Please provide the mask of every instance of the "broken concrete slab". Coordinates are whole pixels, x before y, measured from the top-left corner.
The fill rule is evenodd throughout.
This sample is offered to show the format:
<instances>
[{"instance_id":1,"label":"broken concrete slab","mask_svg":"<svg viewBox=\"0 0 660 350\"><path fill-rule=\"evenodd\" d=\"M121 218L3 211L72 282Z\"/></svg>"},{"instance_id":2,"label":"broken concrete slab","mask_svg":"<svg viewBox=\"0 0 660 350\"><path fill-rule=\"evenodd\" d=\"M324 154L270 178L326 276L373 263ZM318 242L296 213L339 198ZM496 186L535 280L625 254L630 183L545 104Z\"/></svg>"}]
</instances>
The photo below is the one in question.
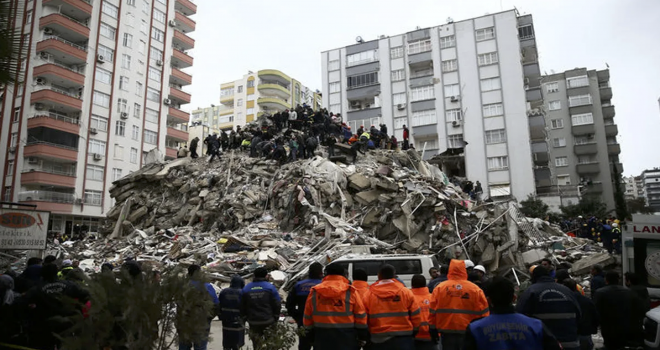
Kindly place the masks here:
<instances>
[{"instance_id":1,"label":"broken concrete slab","mask_svg":"<svg viewBox=\"0 0 660 350\"><path fill-rule=\"evenodd\" d=\"M359 173L355 173L348 178L349 182L349 187L361 191L371 188L371 181L366 177Z\"/></svg>"},{"instance_id":2,"label":"broken concrete slab","mask_svg":"<svg viewBox=\"0 0 660 350\"><path fill-rule=\"evenodd\" d=\"M382 193L380 190L373 190L369 191L363 191L356 194L355 199L360 203L364 205L368 205L373 203L378 200L379 195Z\"/></svg>"},{"instance_id":3,"label":"broken concrete slab","mask_svg":"<svg viewBox=\"0 0 660 350\"><path fill-rule=\"evenodd\" d=\"M571 274L580 275L585 274L590 272L591 268L596 265L600 265L604 267L616 262L615 258L610 254L606 252L598 253L589 256L585 256L578 260L574 262L572 267L570 270Z\"/></svg>"},{"instance_id":4,"label":"broken concrete slab","mask_svg":"<svg viewBox=\"0 0 660 350\"><path fill-rule=\"evenodd\" d=\"M549 253L541 249L532 249L522 253L522 258L525 264L530 265L537 263L543 259L549 256Z\"/></svg>"}]
</instances>

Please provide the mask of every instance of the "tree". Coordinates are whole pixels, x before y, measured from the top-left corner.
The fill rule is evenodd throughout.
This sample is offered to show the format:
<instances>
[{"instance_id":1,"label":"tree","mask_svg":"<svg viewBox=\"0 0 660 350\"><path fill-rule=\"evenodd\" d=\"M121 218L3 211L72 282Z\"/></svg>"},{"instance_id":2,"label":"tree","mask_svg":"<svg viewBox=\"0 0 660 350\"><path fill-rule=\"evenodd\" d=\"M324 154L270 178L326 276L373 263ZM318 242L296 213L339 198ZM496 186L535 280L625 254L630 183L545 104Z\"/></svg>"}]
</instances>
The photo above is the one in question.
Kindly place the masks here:
<instances>
[{"instance_id":1,"label":"tree","mask_svg":"<svg viewBox=\"0 0 660 350\"><path fill-rule=\"evenodd\" d=\"M607 215L607 206L600 199L595 197L585 196L576 204L565 206L561 206L560 209L565 217L574 218L578 216L594 216L598 218L605 218Z\"/></svg>"},{"instance_id":2,"label":"tree","mask_svg":"<svg viewBox=\"0 0 660 350\"><path fill-rule=\"evenodd\" d=\"M626 203L623 187L621 183L621 174L618 173L617 169L616 164L612 164L613 168L612 174L614 178L614 190L615 208L617 217L621 220L625 220L629 215Z\"/></svg>"},{"instance_id":3,"label":"tree","mask_svg":"<svg viewBox=\"0 0 660 350\"><path fill-rule=\"evenodd\" d=\"M19 58L21 51L21 47L22 41L20 32L14 24L18 24L22 23L22 10L24 7L24 0L0 0L0 89L8 84L16 83L16 77L20 70L20 62Z\"/></svg>"},{"instance_id":4,"label":"tree","mask_svg":"<svg viewBox=\"0 0 660 350\"><path fill-rule=\"evenodd\" d=\"M547 215L549 210L549 206L540 199L530 194L527 199L520 202L521 207L520 209L522 213L528 217L545 219Z\"/></svg>"},{"instance_id":5,"label":"tree","mask_svg":"<svg viewBox=\"0 0 660 350\"><path fill-rule=\"evenodd\" d=\"M645 198L641 197L633 199L631 199L626 202L627 206L628 209L630 214L653 214L654 210L650 207L647 204Z\"/></svg>"}]
</instances>

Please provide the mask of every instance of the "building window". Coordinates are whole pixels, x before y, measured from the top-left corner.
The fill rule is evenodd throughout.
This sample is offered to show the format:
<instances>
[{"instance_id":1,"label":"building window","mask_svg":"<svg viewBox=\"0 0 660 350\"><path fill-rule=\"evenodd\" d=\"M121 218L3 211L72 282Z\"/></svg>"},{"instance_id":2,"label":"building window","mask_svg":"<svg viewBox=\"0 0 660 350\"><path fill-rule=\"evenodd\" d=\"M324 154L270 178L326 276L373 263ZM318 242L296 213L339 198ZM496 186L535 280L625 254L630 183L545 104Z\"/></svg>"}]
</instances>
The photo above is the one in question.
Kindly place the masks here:
<instances>
[{"instance_id":1,"label":"building window","mask_svg":"<svg viewBox=\"0 0 660 350\"><path fill-rule=\"evenodd\" d=\"M255 81L253 80L248 80L247 83L247 88L253 88L254 86Z\"/></svg>"},{"instance_id":2,"label":"building window","mask_svg":"<svg viewBox=\"0 0 660 350\"><path fill-rule=\"evenodd\" d=\"M336 114L337 113L341 113L341 104L330 104L330 106L329 111Z\"/></svg>"},{"instance_id":3,"label":"building window","mask_svg":"<svg viewBox=\"0 0 660 350\"><path fill-rule=\"evenodd\" d=\"M111 84L112 74L111 72L101 68L97 67L95 77L96 81L101 82L107 84Z\"/></svg>"},{"instance_id":4,"label":"building window","mask_svg":"<svg viewBox=\"0 0 660 350\"><path fill-rule=\"evenodd\" d=\"M138 156L138 149L136 148L131 148L130 153L130 162L134 164L137 164Z\"/></svg>"},{"instance_id":5,"label":"building window","mask_svg":"<svg viewBox=\"0 0 660 350\"><path fill-rule=\"evenodd\" d=\"M483 116L486 117L500 116L503 115L503 105L499 103L498 104L494 104L484 105L483 108Z\"/></svg>"},{"instance_id":6,"label":"building window","mask_svg":"<svg viewBox=\"0 0 660 350\"><path fill-rule=\"evenodd\" d=\"M448 122L461 121L462 119L462 113L461 109L451 109L446 111L446 121Z\"/></svg>"},{"instance_id":7,"label":"building window","mask_svg":"<svg viewBox=\"0 0 660 350\"><path fill-rule=\"evenodd\" d=\"M12 187L10 186L6 186L4 189L3 198L4 196L4 201L10 202L12 201L11 199Z\"/></svg>"},{"instance_id":8,"label":"building window","mask_svg":"<svg viewBox=\"0 0 660 350\"><path fill-rule=\"evenodd\" d=\"M101 35L109 39L114 40L116 32L115 28L107 24L102 22L100 26L100 35Z\"/></svg>"},{"instance_id":9,"label":"building window","mask_svg":"<svg viewBox=\"0 0 660 350\"><path fill-rule=\"evenodd\" d=\"M16 147L18 142L18 134L19 133L16 132L12 133L11 138L10 147Z\"/></svg>"},{"instance_id":10,"label":"building window","mask_svg":"<svg viewBox=\"0 0 660 350\"><path fill-rule=\"evenodd\" d=\"M431 51L432 47L431 43L431 39L423 39L425 40L421 40L408 43L408 54L415 54L423 52Z\"/></svg>"},{"instance_id":11,"label":"building window","mask_svg":"<svg viewBox=\"0 0 660 350\"><path fill-rule=\"evenodd\" d=\"M432 110L428 110L413 112L412 119L412 127L417 126L428 125L437 123L436 112L433 108Z\"/></svg>"},{"instance_id":12,"label":"building window","mask_svg":"<svg viewBox=\"0 0 660 350\"><path fill-rule=\"evenodd\" d=\"M159 118L158 111L148 108L146 108L146 118L145 118L147 122L156 123L158 123Z\"/></svg>"},{"instance_id":13,"label":"building window","mask_svg":"<svg viewBox=\"0 0 660 350\"><path fill-rule=\"evenodd\" d=\"M108 94L102 93L98 91L94 91L93 96L93 102L94 104L102 107L109 108L110 104L110 97Z\"/></svg>"},{"instance_id":14,"label":"building window","mask_svg":"<svg viewBox=\"0 0 660 350\"><path fill-rule=\"evenodd\" d=\"M7 176L13 176L14 168L14 160L8 160L7 163Z\"/></svg>"},{"instance_id":15,"label":"building window","mask_svg":"<svg viewBox=\"0 0 660 350\"><path fill-rule=\"evenodd\" d=\"M339 82L329 83L329 89L330 93L340 92L341 88L341 83Z\"/></svg>"},{"instance_id":16,"label":"building window","mask_svg":"<svg viewBox=\"0 0 660 350\"><path fill-rule=\"evenodd\" d=\"M395 70L391 72L391 78L393 82L400 81L401 81L405 79L405 70L403 69L399 69L401 70Z\"/></svg>"},{"instance_id":17,"label":"building window","mask_svg":"<svg viewBox=\"0 0 660 350\"><path fill-rule=\"evenodd\" d=\"M403 46L399 46L390 49L390 58L393 59L403 57L404 51Z\"/></svg>"},{"instance_id":18,"label":"building window","mask_svg":"<svg viewBox=\"0 0 660 350\"><path fill-rule=\"evenodd\" d=\"M571 115L572 125L575 126L582 125L593 124L593 114L591 113L587 113L583 114Z\"/></svg>"},{"instance_id":19,"label":"building window","mask_svg":"<svg viewBox=\"0 0 660 350\"><path fill-rule=\"evenodd\" d=\"M534 33L533 26L531 24L519 27L518 26L519 38L520 40L529 39L534 38Z\"/></svg>"},{"instance_id":20,"label":"building window","mask_svg":"<svg viewBox=\"0 0 660 350\"><path fill-rule=\"evenodd\" d=\"M485 136L486 144L492 144L503 143L507 141L507 139L505 129L499 129L495 130L486 131Z\"/></svg>"},{"instance_id":21,"label":"building window","mask_svg":"<svg viewBox=\"0 0 660 350\"><path fill-rule=\"evenodd\" d=\"M126 54L122 54L122 68L130 70L131 68L131 56Z\"/></svg>"},{"instance_id":22,"label":"building window","mask_svg":"<svg viewBox=\"0 0 660 350\"><path fill-rule=\"evenodd\" d=\"M150 87L148 87L147 90L147 99L156 102L160 102L160 92L157 90Z\"/></svg>"},{"instance_id":23,"label":"building window","mask_svg":"<svg viewBox=\"0 0 660 350\"><path fill-rule=\"evenodd\" d=\"M483 92L497 90L501 89L501 82L499 77L495 77L497 78L482 79L481 82L481 91Z\"/></svg>"},{"instance_id":24,"label":"building window","mask_svg":"<svg viewBox=\"0 0 660 350\"><path fill-rule=\"evenodd\" d=\"M102 12L107 15L111 17L116 19L118 15L118 7L113 5L107 1L103 1L102 8Z\"/></svg>"},{"instance_id":25,"label":"building window","mask_svg":"<svg viewBox=\"0 0 660 350\"><path fill-rule=\"evenodd\" d=\"M419 87L413 88L411 90L411 102L412 102L431 99L435 98L434 93L434 86L432 85L428 85L426 86Z\"/></svg>"},{"instance_id":26,"label":"building window","mask_svg":"<svg viewBox=\"0 0 660 350\"><path fill-rule=\"evenodd\" d=\"M393 99L393 105L406 104L407 102L407 98L406 93L398 93L392 95Z\"/></svg>"},{"instance_id":27,"label":"building window","mask_svg":"<svg viewBox=\"0 0 660 350\"><path fill-rule=\"evenodd\" d=\"M125 134L126 123L123 121L116 121L116 125L115 134L118 136L124 136Z\"/></svg>"},{"instance_id":28,"label":"building window","mask_svg":"<svg viewBox=\"0 0 660 350\"><path fill-rule=\"evenodd\" d=\"M557 100L555 101L550 101L548 104L548 109L551 111L560 110L561 108L561 101Z\"/></svg>"},{"instance_id":29,"label":"building window","mask_svg":"<svg viewBox=\"0 0 660 350\"><path fill-rule=\"evenodd\" d=\"M456 71L457 69L457 60L455 59L450 60L442 61L441 67L442 65L442 72L447 72Z\"/></svg>"},{"instance_id":30,"label":"building window","mask_svg":"<svg viewBox=\"0 0 660 350\"><path fill-rule=\"evenodd\" d=\"M132 43L133 37L132 35L128 33L124 33L123 40L123 46L125 47L132 48Z\"/></svg>"},{"instance_id":31,"label":"building window","mask_svg":"<svg viewBox=\"0 0 660 350\"><path fill-rule=\"evenodd\" d=\"M504 170L508 169L509 165L508 160L508 156L501 156L497 157L487 157L488 169L490 171Z\"/></svg>"},{"instance_id":32,"label":"building window","mask_svg":"<svg viewBox=\"0 0 660 350\"><path fill-rule=\"evenodd\" d=\"M454 47L456 43L455 38L455 36L451 35L453 36L441 37L440 40L440 48L442 49L447 48Z\"/></svg>"},{"instance_id":33,"label":"building window","mask_svg":"<svg viewBox=\"0 0 660 350\"><path fill-rule=\"evenodd\" d=\"M568 158L565 156L561 156L563 157L556 157L555 160L555 166L558 167L568 166Z\"/></svg>"},{"instance_id":34,"label":"building window","mask_svg":"<svg viewBox=\"0 0 660 350\"><path fill-rule=\"evenodd\" d=\"M451 149L459 148L463 148L465 145L463 138L463 134L457 134L453 135L449 135L447 139L448 141L448 148L453 148Z\"/></svg>"},{"instance_id":35,"label":"building window","mask_svg":"<svg viewBox=\"0 0 660 350\"><path fill-rule=\"evenodd\" d=\"M139 127L134 125L133 127L132 125L132 139L137 141L138 139L139 141Z\"/></svg>"},{"instance_id":36,"label":"building window","mask_svg":"<svg viewBox=\"0 0 660 350\"><path fill-rule=\"evenodd\" d=\"M368 50L370 51L365 51L358 53L347 55L346 58L347 66L352 66L375 61L377 60L377 56L378 50Z\"/></svg>"},{"instance_id":37,"label":"building window","mask_svg":"<svg viewBox=\"0 0 660 350\"><path fill-rule=\"evenodd\" d=\"M559 87L558 82L554 82L550 83L547 83L546 86L546 91L549 93L559 92Z\"/></svg>"},{"instance_id":38,"label":"building window","mask_svg":"<svg viewBox=\"0 0 660 350\"><path fill-rule=\"evenodd\" d=\"M118 101L118 111L122 113L128 112L127 111L127 100L122 98L119 98Z\"/></svg>"},{"instance_id":39,"label":"building window","mask_svg":"<svg viewBox=\"0 0 660 350\"><path fill-rule=\"evenodd\" d=\"M478 62L479 66L481 66L493 64L498 63L498 56L497 52L492 52L490 53L482 54L478 56Z\"/></svg>"},{"instance_id":40,"label":"building window","mask_svg":"<svg viewBox=\"0 0 660 350\"><path fill-rule=\"evenodd\" d=\"M397 129L403 129L403 126L406 125L407 121L407 117L400 117L394 119L394 128Z\"/></svg>"},{"instance_id":41,"label":"building window","mask_svg":"<svg viewBox=\"0 0 660 350\"><path fill-rule=\"evenodd\" d=\"M495 35L494 27L492 27L488 28L480 29L476 30L476 41L480 41L492 39L496 36Z\"/></svg>"},{"instance_id":42,"label":"building window","mask_svg":"<svg viewBox=\"0 0 660 350\"><path fill-rule=\"evenodd\" d=\"M332 71L340 69L340 61L338 60L331 60L333 61L329 61L328 66L328 70L331 71Z\"/></svg>"},{"instance_id":43,"label":"building window","mask_svg":"<svg viewBox=\"0 0 660 350\"><path fill-rule=\"evenodd\" d=\"M234 94L234 90L233 87L231 88L225 88L221 89L221 93L220 95L221 97L230 96Z\"/></svg>"},{"instance_id":44,"label":"building window","mask_svg":"<svg viewBox=\"0 0 660 350\"><path fill-rule=\"evenodd\" d=\"M90 139L88 145L88 153L97 154L105 154L106 150L106 143L103 141L92 139Z\"/></svg>"},{"instance_id":45,"label":"building window","mask_svg":"<svg viewBox=\"0 0 660 350\"><path fill-rule=\"evenodd\" d=\"M161 30L156 28L152 28L152 36L151 34L152 39L157 41L159 42L163 42L164 40L164 32Z\"/></svg>"},{"instance_id":46,"label":"building window","mask_svg":"<svg viewBox=\"0 0 660 350\"><path fill-rule=\"evenodd\" d=\"M588 76L584 75L585 76L581 76L569 78L566 79L567 87L569 88L573 88L587 86L589 85L589 81Z\"/></svg>"},{"instance_id":47,"label":"building window","mask_svg":"<svg viewBox=\"0 0 660 350\"><path fill-rule=\"evenodd\" d=\"M460 94L460 89L458 84L452 84L448 85L445 85L444 87L444 91L445 97L450 97L459 96Z\"/></svg>"},{"instance_id":48,"label":"building window","mask_svg":"<svg viewBox=\"0 0 660 350\"><path fill-rule=\"evenodd\" d=\"M149 67L149 79L150 79L158 83L161 83L162 78L162 74L160 70L153 67Z\"/></svg>"},{"instance_id":49,"label":"building window","mask_svg":"<svg viewBox=\"0 0 660 350\"><path fill-rule=\"evenodd\" d=\"M557 178L557 185L562 186L564 186L571 185L570 176L571 175L558 175Z\"/></svg>"},{"instance_id":50,"label":"building window","mask_svg":"<svg viewBox=\"0 0 660 350\"><path fill-rule=\"evenodd\" d=\"M85 190L84 195L84 202L86 205L99 206L102 204L102 191Z\"/></svg>"},{"instance_id":51,"label":"building window","mask_svg":"<svg viewBox=\"0 0 660 350\"><path fill-rule=\"evenodd\" d=\"M139 119L140 117L141 119L141 105L137 103L134 103L134 117Z\"/></svg>"},{"instance_id":52,"label":"building window","mask_svg":"<svg viewBox=\"0 0 660 350\"><path fill-rule=\"evenodd\" d=\"M553 119L550 121L551 125L551 129L560 129L564 127L563 119Z\"/></svg>"},{"instance_id":53,"label":"building window","mask_svg":"<svg viewBox=\"0 0 660 350\"><path fill-rule=\"evenodd\" d=\"M138 97L142 97L143 95L143 84L141 82L137 82L136 80L136 94Z\"/></svg>"},{"instance_id":54,"label":"building window","mask_svg":"<svg viewBox=\"0 0 660 350\"><path fill-rule=\"evenodd\" d=\"M153 18L157 21L161 23L165 23L166 17L165 13L157 9L154 9L153 14Z\"/></svg>"},{"instance_id":55,"label":"building window","mask_svg":"<svg viewBox=\"0 0 660 350\"><path fill-rule=\"evenodd\" d=\"M19 107L17 107L14 109L13 122L18 122L20 119L21 112L21 108Z\"/></svg>"},{"instance_id":56,"label":"building window","mask_svg":"<svg viewBox=\"0 0 660 350\"><path fill-rule=\"evenodd\" d=\"M242 93L243 91L243 86L241 85L239 85L237 89L237 93Z\"/></svg>"},{"instance_id":57,"label":"building window","mask_svg":"<svg viewBox=\"0 0 660 350\"><path fill-rule=\"evenodd\" d=\"M99 131L107 131L107 126L108 122L107 118L102 117L97 115L91 115L90 127L95 129Z\"/></svg>"},{"instance_id":58,"label":"building window","mask_svg":"<svg viewBox=\"0 0 660 350\"><path fill-rule=\"evenodd\" d=\"M138 48L138 52L142 54L146 53L145 52L146 46L146 42L144 40L140 40Z\"/></svg>"},{"instance_id":59,"label":"building window","mask_svg":"<svg viewBox=\"0 0 660 350\"><path fill-rule=\"evenodd\" d=\"M256 95L254 94L250 94L249 96L248 94L246 100L249 101L254 101L256 99Z\"/></svg>"},{"instance_id":60,"label":"building window","mask_svg":"<svg viewBox=\"0 0 660 350\"><path fill-rule=\"evenodd\" d=\"M347 88L353 88L377 84L379 83L378 76L377 72L368 73L354 76L348 76L348 83Z\"/></svg>"},{"instance_id":61,"label":"building window","mask_svg":"<svg viewBox=\"0 0 660 350\"><path fill-rule=\"evenodd\" d=\"M243 99L237 99L236 104L237 107L243 106Z\"/></svg>"},{"instance_id":62,"label":"building window","mask_svg":"<svg viewBox=\"0 0 660 350\"><path fill-rule=\"evenodd\" d=\"M144 130L144 142L150 144L157 144L157 140L158 134L155 132L147 130Z\"/></svg>"},{"instance_id":63,"label":"building window","mask_svg":"<svg viewBox=\"0 0 660 350\"><path fill-rule=\"evenodd\" d=\"M32 22L32 18L33 16L32 11L28 11L26 17L26 24L30 24Z\"/></svg>"},{"instance_id":64,"label":"building window","mask_svg":"<svg viewBox=\"0 0 660 350\"><path fill-rule=\"evenodd\" d=\"M572 107L586 105L592 104L592 99L590 94L584 94L586 95L573 96L569 96L569 106Z\"/></svg>"},{"instance_id":65,"label":"building window","mask_svg":"<svg viewBox=\"0 0 660 350\"><path fill-rule=\"evenodd\" d=\"M557 148L560 147L565 147L566 145L566 139L564 138L554 138L553 141L553 147Z\"/></svg>"},{"instance_id":66,"label":"building window","mask_svg":"<svg viewBox=\"0 0 660 350\"><path fill-rule=\"evenodd\" d=\"M152 61L162 61L163 57L163 51L154 47L151 47L150 50L150 57Z\"/></svg>"},{"instance_id":67,"label":"building window","mask_svg":"<svg viewBox=\"0 0 660 350\"><path fill-rule=\"evenodd\" d=\"M127 4L131 6L135 6L135 0L127 0Z\"/></svg>"},{"instance_id":68,"label":"building window","mask_svg":"<svg viewBox=\"0 0 660 350\"><path fill-rule=\"evenodd\" d=\"M112 171L112 175L113 181L119 180L122 176L122 169L118 168L113 168Z\"/></svg>"},{"instance_id":69,"label":"building window","mask_svg":"<svg viewBox=\"0 0 660 350\"><path fill-rule=\"evenodd\" d=\"M97 181L103 181L104 179L104 167L100 166L92 165L87 165L86 174L86 176L88 180Z\"/></svg>"},{"instance_id":70,"label":"building window","mask_svg":"<svg viewBox=\"0 0 660 350\"><path fill-rule=\"evenodd\" d=\"M592 156L588 155L581 155L583 156L578 156L577 163L580 164L588 164L597 162L596 158Z\"/></svg>"},{"instance_id":71,"label":"building window","mask_svg":"<svg viewBox=\"0 0 660 350\"><path fill-rule=\"evenodd\" d=\"M124 76L121 76L120 79L119 89L121 90L128 91L129 89L129 78Z\"/></svg>"},{"instance_id":72,"label":"building window","mask_svg":"<svg viewBox=\"0 0 660 350\"><path fill-rule=\"evenodd\" d=\"M104 60L111 61L113 61L114 57L114 50L102 45L98 45L97 51L98 55L102 56Z\"/></svg>"}]
</instances>

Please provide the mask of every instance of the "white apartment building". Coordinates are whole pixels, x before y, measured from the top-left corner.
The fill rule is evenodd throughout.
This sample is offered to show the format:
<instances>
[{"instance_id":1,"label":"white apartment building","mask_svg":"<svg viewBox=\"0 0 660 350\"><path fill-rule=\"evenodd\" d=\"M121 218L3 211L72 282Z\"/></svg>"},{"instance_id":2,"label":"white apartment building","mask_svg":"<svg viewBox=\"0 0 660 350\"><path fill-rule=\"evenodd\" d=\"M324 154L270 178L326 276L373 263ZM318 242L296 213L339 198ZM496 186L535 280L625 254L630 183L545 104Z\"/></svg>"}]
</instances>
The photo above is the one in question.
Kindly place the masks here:
<instances>
[{"instance_id":1,"label":"white apartment building","mask_svg":"<svg viewBox=\"0 0 660 350\"><path fill-rule=\"evenodd\" d=\"M5 87L0 102L1 121L0 141L6 145L0 153L3 200L36 205L37 209L51 211L50 231L70 233L76 225L87 226L88 231L96 231L99 220L114 204L108 194L112 182L142 167L150 150L157 149L168 158L175 157L178 143L188 141L186 129L190 116L179 107L190 102L190 96L182 87L191 84L192 77L180 70L192 66L193 58L186 52L194 47L194 40L187 35L195 29L195 22L188 17L196 13L196 5L188 0L34 0L12 2L19 14L14 25L23 36L22 69L17 78L25 83Z\"/></svg>"},{"instance_id":2,"label":"white apartment building","mask_svg":"<svg viewBox=\"0 0 660 350\"><path fill-rule=\"evenodd\" d=\"M481 181L485 195L496 197L512 195L521 200L535 192L535 174L530 140L531 118L528 114L535 105L527 102L542 99L538 79L530 82L524 78L533 73L534 77L540 77L535 46L533 61L529 67L524 65L522 57L525 51L523 40L535 38L530 16L518 17L515 10L503 12L418 30L365 42L358 38L358 44L322 52L323 82L323 103L331 112L340 113L353 130L362 125L366 127L384 122L401 142L404 124L409 127L411 140L419 152L424 148L424 159L440 154L461 154L459 161L439 162L447 175L465 176L473 181ZM545 124L542 115L534 115L537 126L542 130ZM530 95L529 85L533 85L539 93Z\"/></svg>"}]
</instances>

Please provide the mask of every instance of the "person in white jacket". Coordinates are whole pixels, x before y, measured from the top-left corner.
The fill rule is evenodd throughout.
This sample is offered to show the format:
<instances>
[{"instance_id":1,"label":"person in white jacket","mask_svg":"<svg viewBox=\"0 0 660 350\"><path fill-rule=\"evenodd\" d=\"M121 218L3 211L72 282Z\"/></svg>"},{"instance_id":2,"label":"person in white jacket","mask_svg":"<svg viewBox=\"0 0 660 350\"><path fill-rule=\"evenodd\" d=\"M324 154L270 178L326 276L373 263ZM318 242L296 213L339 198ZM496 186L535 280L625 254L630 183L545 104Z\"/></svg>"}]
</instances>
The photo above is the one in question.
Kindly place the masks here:
<instances>
[{"instance_id":1,"label":"person in white jacket","mask_svg":"<svg viewBox=\"0 0 660 350\"><path fill-rule=\"evenodd\" d=\"M292 109L289 114L289 119L288 117L289 124L289 128L298 129L294 127L294 121L298 120L297 119L297 112L294 110L296 109Z\"/></svg>"}]
</instances>

